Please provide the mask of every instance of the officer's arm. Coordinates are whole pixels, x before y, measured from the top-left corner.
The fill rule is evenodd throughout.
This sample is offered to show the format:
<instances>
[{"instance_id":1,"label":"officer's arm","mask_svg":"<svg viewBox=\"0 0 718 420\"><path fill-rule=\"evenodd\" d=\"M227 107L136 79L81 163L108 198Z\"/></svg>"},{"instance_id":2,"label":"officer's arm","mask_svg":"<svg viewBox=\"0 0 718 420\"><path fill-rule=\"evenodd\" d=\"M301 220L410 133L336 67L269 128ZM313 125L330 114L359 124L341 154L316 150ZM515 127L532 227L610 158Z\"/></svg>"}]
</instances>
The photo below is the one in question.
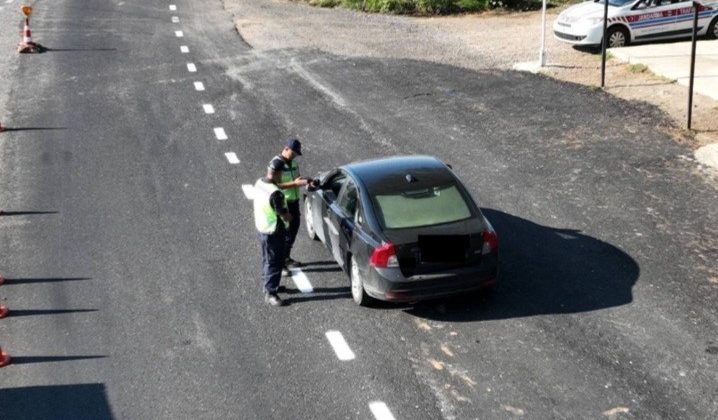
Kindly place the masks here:
<instances>
[{"instance_id":1,"label":"officer's arm","mask_svg":"<svg viewBox=\"0 0 718 420\"><path fill-rule=\"evenodd\" d=\"M294 180L289 182L283 183L277 183L276 185L281 189L285 189L304 186L307 185L308 181L304 178L302 177L298 177Z\"/></svg>"},{"instance_id":2,"label":"officer's arm","mask_svg":"<svg viewBox=\"0 0 718 420\"><path fill-rule=\"evenodd\" d=\"M271 197L272 206L275 212L285 221L290 222L293 218L286 207L284 205L284 195L280 192L275 192Z\"/></svg>"}]
</instances>

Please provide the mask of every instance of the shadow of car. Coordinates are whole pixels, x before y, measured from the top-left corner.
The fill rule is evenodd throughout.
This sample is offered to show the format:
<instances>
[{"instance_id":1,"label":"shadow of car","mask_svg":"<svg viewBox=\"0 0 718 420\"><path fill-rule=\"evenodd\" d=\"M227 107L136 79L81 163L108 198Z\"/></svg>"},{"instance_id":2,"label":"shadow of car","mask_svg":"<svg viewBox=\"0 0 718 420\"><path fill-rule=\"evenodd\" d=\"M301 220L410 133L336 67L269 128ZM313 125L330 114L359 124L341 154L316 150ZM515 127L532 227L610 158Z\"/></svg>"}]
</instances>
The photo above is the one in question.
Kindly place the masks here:
<instances>
[{"instance_id":1,"label":"shadow of car","mask_svg":"<svg viewBox=\"0 0 718 420\"><path fill-rule=\"evenodd\" d=\"M633 258L620 249L608 243L584 234L577 230L548 227L494 209L482 209L483 213L489 218L501 237L501 253L500 260L501 282L488 299L481 299L475 295L422 302L405 311L418 317L442 321L465 322L480 320L494 320L550 314L566 314L592 311L624 305L632 302L632 289L640 274L640 267Z\"/></svg>"}]
</instances>

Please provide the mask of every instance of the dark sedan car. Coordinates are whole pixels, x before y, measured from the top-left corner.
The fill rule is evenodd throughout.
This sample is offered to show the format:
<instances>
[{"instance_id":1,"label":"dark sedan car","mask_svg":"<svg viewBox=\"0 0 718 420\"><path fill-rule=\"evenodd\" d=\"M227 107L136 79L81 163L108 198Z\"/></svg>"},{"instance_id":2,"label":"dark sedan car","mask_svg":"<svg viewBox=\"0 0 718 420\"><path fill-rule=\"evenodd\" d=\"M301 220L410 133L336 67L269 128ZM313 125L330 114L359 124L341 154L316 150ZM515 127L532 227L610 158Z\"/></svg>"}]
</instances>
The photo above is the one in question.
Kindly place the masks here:
<instances>
[{"instance_id":1,"label":"dark sedan car","mask_svg":"<svg viewBox=\"0 0 718 420\"><path fill-rule=\"evenodd\" d=\"M386 301L407 302L463 293L493 286L497 278L498 256L498 239L495 232L465 188L449 167L436 158L424 156L402 156L349 164L319 176L319 188L307 190L305 197L305 222L310 238L321 240L332 253L334 258L350 277L352 297L357 304L366 305L373 298Z\"/></svg>"}]
</instances>

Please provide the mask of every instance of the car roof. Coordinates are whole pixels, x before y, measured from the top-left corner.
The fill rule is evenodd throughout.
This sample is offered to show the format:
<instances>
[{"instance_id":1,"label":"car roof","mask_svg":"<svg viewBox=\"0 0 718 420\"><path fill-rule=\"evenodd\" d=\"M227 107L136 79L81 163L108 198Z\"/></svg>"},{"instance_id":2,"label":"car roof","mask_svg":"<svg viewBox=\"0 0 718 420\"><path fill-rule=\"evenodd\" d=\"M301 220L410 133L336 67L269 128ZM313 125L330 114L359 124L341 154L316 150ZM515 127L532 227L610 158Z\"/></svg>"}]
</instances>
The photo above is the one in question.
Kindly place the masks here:
<instances>
[{"instance_id":1,"label":"car roof","mask_svg":"<svg viewBox=\"0 0 718 420\"><path fill-rule=\"evenodd\" d=\"M367 189L370 194L377 194L404 191L429 187L457 182L449 168L437 158L429 156L413 156L400 156L356 162L340 167L359 181ZM407 181L407 176L413 177L413 182Z\"/></svg>"}]
</instances>

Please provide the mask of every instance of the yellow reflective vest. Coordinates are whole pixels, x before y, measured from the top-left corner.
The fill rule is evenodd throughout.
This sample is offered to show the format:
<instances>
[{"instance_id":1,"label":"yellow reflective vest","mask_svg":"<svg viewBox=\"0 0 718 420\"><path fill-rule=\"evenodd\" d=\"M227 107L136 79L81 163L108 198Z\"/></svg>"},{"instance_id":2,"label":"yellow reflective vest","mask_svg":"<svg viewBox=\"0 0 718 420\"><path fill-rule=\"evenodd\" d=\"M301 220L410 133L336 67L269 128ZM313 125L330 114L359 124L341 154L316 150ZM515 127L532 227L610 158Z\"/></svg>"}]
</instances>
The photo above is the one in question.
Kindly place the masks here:
<instances>
[{"instance_id":1,"label":"yellow reflective vest","mask_svg":"<svg viewBox=\"0 0 718 420\"><path fill-rule=\"evenodd\" d=\"M298 165L296 161L287 162L280 156L275 157L281 159L284 163L284 167L282 171L282 174L280 183L287 183L291 182L295 179L300 176ZM300 195L298 187L292 187L283 190L285 197L286 201L289 202L297 201Z\"/></svg>"},{"instance_id":2,"label":"yellow reflective vest","mask_svg":"<svg viewBox=\"0 0 718 420\"><path fill-rule=\"evenodd\" d=\"M255 227L259 233L272 234L276 232L277 222L281 218L276 212L271 203L271 195L275 192L281 190L273 183L264 182L261 178L255 183L254 190L254 198L253 196ZM282 219L286 229L288 227L288 223ZM286 208L286 198L284 202Z\"/></svg>"}]
</instances>

